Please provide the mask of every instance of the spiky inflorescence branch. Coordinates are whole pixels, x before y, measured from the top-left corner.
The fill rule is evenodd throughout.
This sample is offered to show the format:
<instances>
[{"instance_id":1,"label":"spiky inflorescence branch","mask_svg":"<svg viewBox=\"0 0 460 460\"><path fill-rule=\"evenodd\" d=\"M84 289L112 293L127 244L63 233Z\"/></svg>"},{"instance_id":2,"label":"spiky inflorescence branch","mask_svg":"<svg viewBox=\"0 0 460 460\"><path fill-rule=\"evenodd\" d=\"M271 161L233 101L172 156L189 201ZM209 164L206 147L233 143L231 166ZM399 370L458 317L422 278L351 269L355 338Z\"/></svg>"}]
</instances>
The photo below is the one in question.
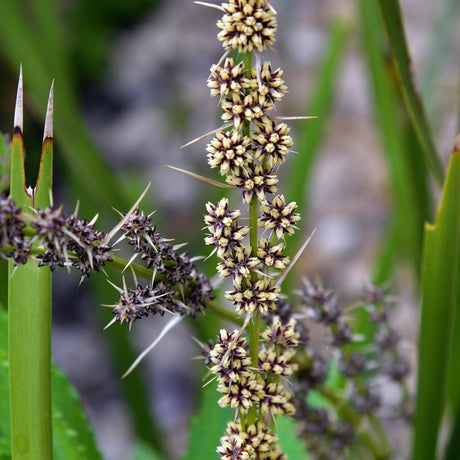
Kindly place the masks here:
<instances>
[{"instance_id":1,"label":"spiky inflorescence branch","mask_svg":"<svg viewBox=\"0 0 460 460\"><path fill-rule=\"evenodd\" d=\"M149 282L142 284L136 280L135 288L117 288L120 294L118 302L111 306L115 316L114 321L127 322L130 326L136 319L158 313L162 315L166 312L173 314L194 316L204 310L207 302L213 298L209 281L197 269L187 252L178 252L180 245L176 246L157 232L150 215L145 215L136 208L130 213L124 216L124 222L119 229L121 235L116 244L126 239L134 253L129 262L124 262L124 268L129 267L137 257L144 262L144 271L134 270L142 278L149 277ZM77 211L66 218L61 208L32 209L30 213L23 213L10 197L0 195L0 256L10 260L17 266L26 264L29 259L36 259L39 266L47 266L53 271L59 267L73 267L78 269L83 276L89 277L92 273L102 271L105 264L120 265L120 259L116 257L116 263L112 264L114 257L114 248L107 243L108 235L95 229L95 218L89 221L77 217Z\"/></svg>"}]
</instances>

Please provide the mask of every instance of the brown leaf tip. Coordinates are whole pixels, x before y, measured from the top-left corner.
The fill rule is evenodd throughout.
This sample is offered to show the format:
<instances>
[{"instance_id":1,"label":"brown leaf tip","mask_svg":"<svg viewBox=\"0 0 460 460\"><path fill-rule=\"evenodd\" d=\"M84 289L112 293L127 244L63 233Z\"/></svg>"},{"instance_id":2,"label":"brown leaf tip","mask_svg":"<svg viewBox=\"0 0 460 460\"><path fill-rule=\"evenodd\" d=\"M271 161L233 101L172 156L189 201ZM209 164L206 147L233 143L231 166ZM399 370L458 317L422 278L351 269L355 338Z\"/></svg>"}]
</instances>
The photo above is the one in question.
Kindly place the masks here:
<instances>
[{"instance_id":1,"label":"brown leaf tip","mask_svg":"<svg viewBox=\"0 0 460 460\"><path fill-rule=\"evenodd\" d=\"M18 136L22 137L23 133L22 134L22 130L20 126L15 125L13 131L13 136Z\"/></svg>"}]
</instances>

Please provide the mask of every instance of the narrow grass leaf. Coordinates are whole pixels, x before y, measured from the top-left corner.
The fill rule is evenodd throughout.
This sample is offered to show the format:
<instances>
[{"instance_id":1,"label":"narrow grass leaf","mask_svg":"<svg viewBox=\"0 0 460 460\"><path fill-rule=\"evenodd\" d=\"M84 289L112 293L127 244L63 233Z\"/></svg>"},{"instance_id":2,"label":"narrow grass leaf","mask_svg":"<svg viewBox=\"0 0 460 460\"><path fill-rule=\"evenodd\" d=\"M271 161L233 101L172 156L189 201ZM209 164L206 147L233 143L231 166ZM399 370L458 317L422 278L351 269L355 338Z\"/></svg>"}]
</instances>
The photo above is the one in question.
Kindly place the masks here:
<instances>
[{"instance_id":1,"label":"narrow grass leaf","mask_svg":"<svg viewBox=\"0 0 460 460\"><path fill-rule=\"evenodd\" d=\"M420 97L416 90L411 70L411 63L403 26L402 16L400 6L398 0L378 0L378 4L380 9L397 76L402 89L405 103L415 131L418 137L426 159L434 178L440 186L443 184L444 176L443 166L430 133L429 125L426 118L424 108Z\"/></svg>"},{"instance_id":2,"label":"narrow grass leaf","mask_svg":"<svg viewBox=\"0 0 460 460\"><path fill-rule=\"evenodd\" d=\"M374 103L374 108L392 186L392 205L394 214L393 229L391 233L395 237L398 250L411 260L417 278L420 265L424 222L429 218L429 204L426 179L427 175L427 170L420 158L420 147L415 136L412 136L405 111L401 109L402 101L393 80L393 76L385 59L384 52L384 34L378 8L375 3L364 0L358 0L361 29L361 42L367 65ZM388 259L384 258L385 264Z\"/></svg>"},{"instance_id":3,"label":"narrow grass leaf","mask_svg":"<svg viewBox=\"0 0 460 460\"><path fill-rule=\"evenodd\" d=\"M422 307L419 346L419 360L418 383L415 423L414 451L413 460L432 460L435 456L438 439L438 433L445 405L449 358L455 314L459 304L460 229L460 137L451 157L441 200L434 225L426 224L422 276ZM458 359L455 365L459 366Z\"/></svg>"},{"instance_id":4,"label":"narrow grass leaf","mask_svg":"<svg viewBox=\"0 0 460 460\"><path fill-rule=\"evenodd\" d=\"M10 434L10 419L9 396L8 352L8 323L6 311L2 308L0 308L0 434L7 444L8 452L11 452Z\"/></svg>"}]
</instances>

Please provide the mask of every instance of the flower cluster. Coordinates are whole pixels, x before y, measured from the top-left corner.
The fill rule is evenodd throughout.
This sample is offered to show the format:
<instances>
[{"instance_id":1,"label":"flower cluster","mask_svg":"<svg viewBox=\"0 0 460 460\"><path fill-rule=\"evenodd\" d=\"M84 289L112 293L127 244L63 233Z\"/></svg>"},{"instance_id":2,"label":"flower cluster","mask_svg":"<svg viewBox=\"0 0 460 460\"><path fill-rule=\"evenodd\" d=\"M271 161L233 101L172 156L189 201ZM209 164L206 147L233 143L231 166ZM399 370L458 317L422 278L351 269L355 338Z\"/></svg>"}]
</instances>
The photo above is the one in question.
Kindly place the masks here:
<instances>
[{"instance_id":1,"label":"flower cluster","mask_svg":"<svg viewBox=\"0 0 460 460\"><path fill-rule=\"evenodd\" d=\"M204 310L207 301L213 298L211 285L204 275L199 272L187 252L177 253L178 246L172 245L170 241L159 234L149 217L137 209L124 216L125 221L121 228L122 235L118 242L125 239L135 248L130 264L139 254L153 278L147 285L136 282L134 289L118 288L120 294L118 302L112 306L116 321L130 323L139 318L158 313L162 315L167 311L174 314L194 316ZM0 256L12 260L15 265L25 264L31 258L38 260L38 266L48 266L53 272L57 267L72 266L76 268L85 276L89 277L93 272L103 270L103 266L113 261L113 247L108 244L108 236L94 228L96 218L89 222L85 219L79 219L75 212L66 218L61 207L32 210L30 214L24 214L11 198L0 195Z\"/></svg>"},{"instance_id":2,"label":"flower cluster","mask_svg":"<svg viewBox=\"0 0 460 460\"><path fill-rule=\"evenodd\" d=\"M250 52L253 50L262 51L269 46L273 44L275 40L276 20L275 13L268 0L229 0L229 3L222 3L222 9L225 13L221 20L217 21L217 27L222 31L218 34L218 38L223 44L224 48L231 50L236 49L241 53Z\"/></svg>"},{"instance_id":3,"label":"flower cluster","mask_svg":"<svg viewBox=\"0 0 460 460\"><path fill-rule=\"evenodd\" d=\"M223 460L246 459L274 459L281 460L285 458L278 443L278 437L272 433L260 422L256 425L250 425L245 431L242 427L240 423L231 422L227 425L226 434L221 439L221 444L217 450Z\"/></svg>"},{"instance_id":4,"label":"flower cluster","mask_svg":"<svg viewBox=\"0 0 460 460\"><path fill-rule=\"evenodd\" d=\"M51 270L67 265L71 265L80 270L83 275L90 276L92 272L100 270L103 265L112 260L110 255L111 247L105 243L104 234L94 229L95 218L90 223L85 219L78 219L75 213L67 217L63 213L61 208L48 207L42 210L34 210L33 216L27 216L22 213L21 209L16 207L13 200L8 197L0 196L0 255L5 258L11 258L15 265L25 264L32 255L32 248L36 245L37 252L36 257L39 261L39 266L49 266ZM36 231L31 234L25 230L28 223Z\"/></svg>"},{"instance_id":5,"label":"flower cluster","mask_svg":"<svg viewBox=\"0 0 460 460\"><path fill-rule=\"evenodd\" d=\"M194 316L198 313L203 311L207 302L213 298L211 285L205 276L197 270L187 252L180 253L176 251L183 245L174 246L171 242L156 231L156 227L152 222L151 215L145 215L138 208L133 211L125 216L125 221L121 229L122 235L118 241L127 240L129 244L134 247L134 254L130 261L133 262L139 254L147 269L153 269L152 281L145 285L137 284L134 289L119 289L120 295L118 303L112 306L115 319L129 324L142 317L157 314L163 315L166 311L173 314Z\"/></svg>"},{"instance_id":6,"label":"flower cluster","mask_svg":"<svg viewBox=\"0 0 460 460\"><path fill-rule=\"evenodd\" d=\"M217 376L218 384L218 391L225 395L218 402L223 407L229 406L243 413L247 412L250 407L258 405L261 415L278 415L285 414L292 415L295 409L289 401L290 396L281 385L273 381L273 376L290 376L298 366L292 361L295 353L293 349L298 345L299 334L295 329L295 321L282 326L278 317L271 324L262 335L263 343L258 352L258 374L251 370L252 364L247 345L246 339L236 330L230 333L223 329L219 333L218 341L211 347L204 352L206 362L210 367L210 371Z\"/></svg>"}]
</instances>

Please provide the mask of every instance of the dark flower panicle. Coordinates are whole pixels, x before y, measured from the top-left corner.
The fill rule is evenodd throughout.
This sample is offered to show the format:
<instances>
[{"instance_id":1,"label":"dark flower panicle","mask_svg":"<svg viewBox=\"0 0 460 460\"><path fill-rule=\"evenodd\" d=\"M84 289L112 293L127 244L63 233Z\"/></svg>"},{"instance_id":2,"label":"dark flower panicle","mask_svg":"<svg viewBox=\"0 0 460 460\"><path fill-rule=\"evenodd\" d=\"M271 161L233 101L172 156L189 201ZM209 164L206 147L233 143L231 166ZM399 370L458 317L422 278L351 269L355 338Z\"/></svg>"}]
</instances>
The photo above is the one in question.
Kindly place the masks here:
<instances>
[{"instance_id":1,"label":"dark flower panicle","mask_svg":"<svg viewBox=\"0 0 460 460\"><path fill-rule=\"evenodd\" d=\"M120 295L118 302L112 306L116 321L131 323L139 318L158 313L162 315L167 311L174 314L194 316L204 310L206 302L213 298L211 285L205 276L198 271L187 252L178 253L177 248L155 231L150 215L145 215L136 208L129 216L121 229L123 235L119 241L125 239L133 246L135 254L140 254L147 268L154 268L158 276L149 284L143 285L139 284L133 289L119 289ZM0 256L12 259L16 265L25 263L32 257L31 252L34 247L34 256L39 262L39 266L49 266L53 272L57 267L73 266L88 278L94 271L99 271L107 262L112 261L112 247L107 244L105 235L94 228L95 219L89 222L85 219L78 219L75 213L66 218L61 208L48 207L44 209L32 210L31 214L24 215L15 205L13 199L0 195ZM25 234L26 226L30 226L30 230Z\"/></svg>"},{"instance_id":2,"label":"dark flower panicle","mask_svg":"<svg viewBox=\"0 0 460 460\"><path fill-rule=\"evenodd\" d=\"M159 314L162 316L167 311L173 312L177 310L181 313L180 307L177 303L174 298L175 293L161 282L158 282L155 287L148 285L143 286L139 284L134 288L120 294L119 301L112 311L117 321L130 324L137 319L151 315Z\"/></svg>"},{"instance_id":3,"label":"dark flower panicle","mask_svg":"<svg viewBox=\"0 0 460 460\"><path fill-rule=\"evenodd\" d=\"M32 246L36 244L38 253L35 257L40 261L39 266L49 266L51 270L70 264L79 269L83 275L89 276L94 271L99 271L104 264L112 259L110 255L111 247L104 243L104 233L94 230L94 222L88 222L84 219L79 219L74 215L67 217L62 213L62 209L50 207L40 210L34 210L32 215L23 215L20 208L16 208L12 199L0 196L0 222L1 226L0 253L3 257L12 258L15 264L25 264L30 257ZM24 229L28 223L36 231L32 236L25 236Z\"/></svg>"},{"instance_id":4,"label":"dark flower panicle","mask_svg":"<svg viewBox=\"0 0 460 460\"><path fill-rule=\"evenodd\" d=\"M26 263L30 253L30 245L25 238L24 233L25 224L21 217L21 209L16 207L14 201L9 197L2 195L0 197L0 256L7 258L12 258L15 264L17 265Z\"/></svg>"},{"instance_id":5,"label":"dark flower panicle","mask_svg":"<svg viewBox=\"0 0 460 460\"><path fill-rule=\"evenodd\" d=\"M338 458L343 458L344 451L352 444L355 439L355 430L348 424L336 419L336 415L330 414L328 410L314 407L307 403L306 398L306 394L300 392L292 399L296 409L295 417L299 422L299 435L308 441L309 453L314 459L334 460Z\"/></svg>"},{"instance_id":6,"label":"dark flower panicle","mask_svg":"<svg viewBox=\"0 0 460 460\"><path fill-rule=\"evenodd\" d=\"M134 252L139 253L147 268L154 268L155 276L152 282L145 286L138 285L134 290L120 290L119 302L114 306L113 311L117 320L131 324L135 320L148 315L158 313L162 316L166 311L175 314L195 316L198 312L203 312L207 301L214 298L210 282L197 268L190 258L187 252L178 253L176 247L171 242L156 231L156 227L151 222L151 218L137 209L129 215L126 222L121 229L123 233L122 239L127 239L129 243L134 246Z\"/></svg>"},{"instance_id":7,"label":"dark flower panicle","mask_svg":"<svg viewBox=\"0 0 460 460\"><path fill-rule=\"evenodd\" d=\"M392 380L404 385L404 381L410 373L410 366L406 359L402 356L399 349L400 337L396 330L392 328L388 320L388 309L394 300L387 293L385 287L374 285L369 283L363 288L362 295L362 301L363 301L372 321L377 325L377 330L375 336L375 343L379 351L379 360L384 374ZM410 405L410 401L406 397L406 403Z\"/></svg>"},{"instance_id":8,"label":"dark flower panicle","mask_svg":"<svg viewBox=\"0 0 460 460\"><path fill-rule=\"evenodd\" d=\"M412 406L410 397L404 381L410 370L408 363L400 354L398 349L399 335L388 324L388 315L386 311L392 300L381 287L369 285L363 290L362 300L371 320L376 324L373 340L374 350L368 345L360 350L357 346L360 337L353 334L353 330L332 291L326 289L319 283L315 283L305 280L303 289L297 292L301 297L301 303L308 317L325 326L327 334L326 345L333 350L333 357L336 363L336 367L347 380L347 398L351 407L357 414L368 415L375 414L382 406L381 396L377 390L378 386L372 383L378 377L385 376L399 383L401 388L402 403L397 405L403 409L398 409L400 416L407 418ZM305 350L305 357L297 373L295 397L293 401L296 408L296 417L301 423L303 435L308 441L316 458L337 458L336 444L340 449L354 440L354 431L347 425L337 425L342 422L333 423L326 410L322 411L312 408L307 401L307 394L318 385L323 384L328 374L328 365L311 347ZM318 379L313 375L319 371ZM326 451L323 446L329 446Z\"/></svg>"},{"instance_id":9,"label":"dark flower panicle","mask_svg":"<svg viewBox=\"0 0 460 460\"><path fill-rule=\"evenodd\" d=\"M78 256L72 259L72 265L81 271L83 275L90 276L93 271L98 271L107 262L112 260L109 253L112 248L104 242L105 235L101 232L94 229L94 225L92 222L88 223L85 219L78 219L75 215L71 215L66 221L66 223L72 236L68 243L68 248Z\"/></svg>"}]
</instances>

